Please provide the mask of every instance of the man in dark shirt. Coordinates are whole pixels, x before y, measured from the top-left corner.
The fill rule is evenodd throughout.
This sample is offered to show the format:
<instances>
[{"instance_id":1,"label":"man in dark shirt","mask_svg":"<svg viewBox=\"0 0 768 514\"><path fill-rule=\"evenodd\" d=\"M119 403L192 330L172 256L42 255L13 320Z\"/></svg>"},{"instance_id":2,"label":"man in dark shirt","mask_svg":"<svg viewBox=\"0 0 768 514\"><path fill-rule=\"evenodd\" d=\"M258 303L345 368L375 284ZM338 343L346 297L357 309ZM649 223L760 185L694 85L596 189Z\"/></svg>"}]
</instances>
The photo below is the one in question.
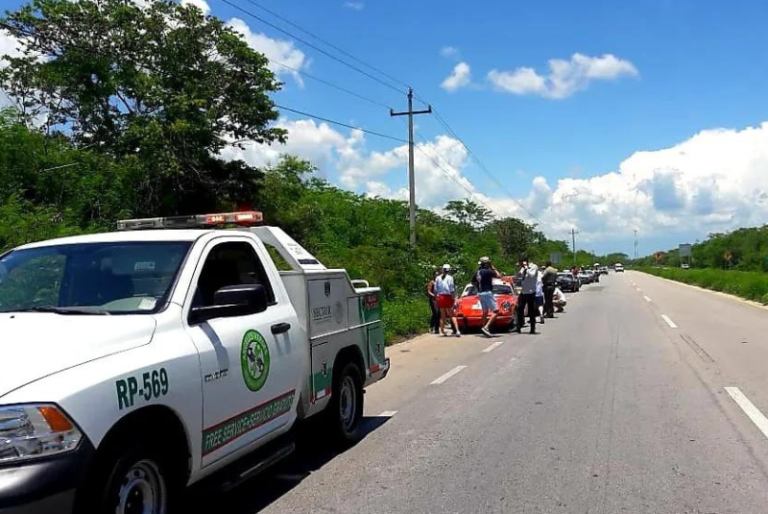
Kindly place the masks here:
<instances>
[{"instance_id":1,"label":"man in dark shirt","mask_svg":"<svg viewBox=\"0 0 768 514\"><path fill-rule=\"evenodd\" d=\"M542 277L544 290L545 308L545 317L550 318L554 318L554 304L553 300L554 292L556 287L557 275L558 270L552 266L551 262L547 260Z\"/></svg>"},{"instance_id":2,"label":"man in dark shirt","mask_svg":"<svg viewBox=\"0 0 768 514\"><path fill-rule=\"evenodd\" d=\"M480 267L477 273L478 294L482 310L483 322L482 333L487 337L492 337L490 329L498 315L498 308L493 293L493 280L500 277L499 273L492 264L488 257L482 257L480 260ZM492 314L488 320L489 311Z\"/></svg>"}]
</instances>

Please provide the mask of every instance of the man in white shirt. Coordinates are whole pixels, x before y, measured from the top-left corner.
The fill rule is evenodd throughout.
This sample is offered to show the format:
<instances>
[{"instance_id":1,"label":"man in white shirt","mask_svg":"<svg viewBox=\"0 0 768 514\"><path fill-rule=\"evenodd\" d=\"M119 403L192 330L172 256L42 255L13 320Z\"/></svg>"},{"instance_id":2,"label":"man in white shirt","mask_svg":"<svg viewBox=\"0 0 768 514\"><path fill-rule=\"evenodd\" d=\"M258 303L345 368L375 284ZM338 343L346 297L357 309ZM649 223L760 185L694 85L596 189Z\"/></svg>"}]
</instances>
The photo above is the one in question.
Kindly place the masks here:
<instances>
[{"instance_id":1,"label":"man in white shirt","mask_svg":"<svg viewBox=\"0 0 768 514\"><path fill-rule=\"evenodd\" d=\"M453 307L455 302L456 291L453 277L449 273L452 267L448 264L444 264L440 275L435 279L434 292L437 297L437 305L440 310L440 329L442 334L446 337L445 324L447 319L450 319L456 329L455 336L460 338L460 334L457 320L455 316Z\"/></svg>"},{"instance_id":2,"label":"man in white shirt","mask_svg":"<svg viewBox=\"0 0 768 514\"><path fill-rule=\"evenodd\" d=\"M565 295L559 287L556 287L553 296L553 304L555 308L558 313L563 312L565 307L567 303Z\"/></svg>"},{"instance_id":3,"label":"man in white shirt","mask_svg":"<svg viewBox=\"0 0 768 514\"><path fill-rule=\"evenodd\" d=\"M536 305L536 293L539 276L539 271L537 266L533 263L529 263L527 259L523 258L520 263L520 267L516 275L520 279L522 287L517 306L517 318L516 331L520 333L523 325L526 308L529 317L530 329L530 334L535 334L536 316L538 312Z\"/></svg>"}]
</instances>

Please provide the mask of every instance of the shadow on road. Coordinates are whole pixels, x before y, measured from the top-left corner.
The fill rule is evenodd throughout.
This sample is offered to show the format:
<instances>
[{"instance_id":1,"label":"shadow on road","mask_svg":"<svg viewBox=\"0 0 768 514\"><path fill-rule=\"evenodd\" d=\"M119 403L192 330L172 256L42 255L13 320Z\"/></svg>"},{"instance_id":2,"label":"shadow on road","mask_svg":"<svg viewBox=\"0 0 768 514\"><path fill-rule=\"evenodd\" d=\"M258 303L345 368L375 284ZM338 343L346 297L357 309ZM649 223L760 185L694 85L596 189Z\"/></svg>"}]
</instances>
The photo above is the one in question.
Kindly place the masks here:
<instances>
[{"instance_id":1,"label":"shadow on road","mask_svg":"<svg viewBox=\"0 0 768 514\"><path fill-rule=\"evenodd\" d=\"M300 484L307 477L344 452L344 450L336 450L330 441L324 442L317 436L321 429L318 422L312 420L296 428L294 438L297 448L292 455L261 474L249 479L230 491L222 491L220 481L214 480L206 481L206 485L193 488L188 495L185 512L225 512L229 514L254 514L265 508ZM364 435L363 439L386 423L391 417L364 417L362 427Z\"/></svg>"}]
</instances>

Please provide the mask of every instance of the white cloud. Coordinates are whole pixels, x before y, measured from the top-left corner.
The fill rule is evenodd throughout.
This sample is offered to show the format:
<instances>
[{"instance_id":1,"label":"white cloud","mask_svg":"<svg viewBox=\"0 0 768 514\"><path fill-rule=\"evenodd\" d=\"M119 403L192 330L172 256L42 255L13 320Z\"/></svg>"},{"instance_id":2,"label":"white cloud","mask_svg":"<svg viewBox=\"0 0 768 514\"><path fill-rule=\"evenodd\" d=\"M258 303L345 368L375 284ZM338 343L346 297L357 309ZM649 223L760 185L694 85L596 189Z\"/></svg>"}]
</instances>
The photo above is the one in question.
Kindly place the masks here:
<instances>
[{"instance_id":1,"label":"white cloud","mask_svg":"<svg viewBox=\"0 0 768 514\"><path fill-rule=\"evenodd\" d=\"M441 50L440 52L443 57L447 58L451 58L459 56L459 52L458 48L451 46L444 46Z\"/></svg>"},{"instance_id":2,"label":"white cloud","mask_svg":"<svg viewBox=\"0 0 768 514\"><path fill-rule=\"evenodd\" d=\"M452 73L442 82L441 87L449 92L453 92L470 84L471 80L471 70L469 65L465 62L459 62L454 68Z\"/></svg>"},{"instance_id":3,"label":"white cloud","mask_svg":"<svg viewBox=\"0 0 768 514\"><path fill-rule=\"evenodd\" d=\"M617 171L586 179L563 178L558 181L554 190L548 195L549 186L542 177L535 179L533 191L525 202L535 215L548 225L545 231L561 235L573 225L578 226L585 241L609 240L616 237L626 237L636 227L645 235L701 234L763 224L768 217L768 121L759 126L736 130L717 129L702 131L684 142L662 150L636 152L621 163Z\"/></svg>"},{"instance_id":4,"label":"white cloud","mask_svg":"<svg viewBox=\"0 0 768 514\"><path fill-rule=\"evenodd\" d=\"M262 33L253 32L243 20L237 18L233 18L226 24L242 35L251 48L265 55L270 61L269 68L277 75L291 75L298 84L303 85L303 80L298 72L288 69L278 63L289 66L295 70L301 70L309 65L305 54L290 41L273 39Z\"/></svg>"},{"instance_id":5,"label":"white cloud","mask_svg":"<svg viewBox=\"0 0 768 514\"><path fill-rule=\"evenodd\" d=\"M23 54L20 49L21 42L9 32L5 30L0 30L0 70L9 64L5 57L10 57L12 58L19 57Z\"/></svg>"},{"instance_id":6,"label":"white cloud","mask_svg":"<svg viewBox=\"0 0 768 514\"><path fill-rule=\"evenodd\" d=\"M687 237L746 226L763 225L768 217L768 121L756 127L705 130L680 143L665 149L636 152L621 162L616 170L588 178L564 177L552 182L540 176L533 177L528 195L511 198L503 191L489 189L489 195L478 191L465 175L469 161L466 151L459 141L445 135L417 144L415 155L416 190L418 206L439 211L449 200L470 198L488 205L499 215L519 217L530 222L542 221L541 229L550 237L564 239L572 227L578 228L582 243L609 242L630 237L635 227L647 237L680 236L681 240ZM282 153L291 153L310 160L320 168L321 175L329 176L342 187L373 196L407 200L407 144L384 150L369 150L364 134L358 131L340 132L326 124L307 120L290 121L282 120L277 124L289 131L286 146L249 145L245 150L229 148L222 154L227 158L241 158L257 166L277 161ZM510 186L505 189L514 194L517 189ZM518 184L526 178L514 176Z\"/></svg>"},{"instance_id":7,"label":"white cloud","mask_svg":"<svg viewBox=\"0 0 768 514\"><path fill-rule=\"evenodd\" d=\"M344 6L349 9L353 10L360 11L364 9L365 5L363 2L354 2L350 1L345 3Z\"/></svg>"},{"instance_id":8,"label":"white cloud","mask_svg":"<svg viewBox=\"0 0 768 514\"><path fill-rule=\"evenodd\" d=\"M602 80L614 80L624 76L638 76L639 72L631 62L608 54L598 57L591 57L576 53L569 60L553 59L548 62L549 73L545 75L537 73L534 69L527 67L522 67L512 71L491 70L487 76L488 81L499 91L520 95L528 95L532 94L554 99L561 99L569 97L578 91L586 89L591 81Z\"/></svg>"},{"instance_id":9,"label":"white cloud","mask_svg":"<svg viewBox=\"0 0 768 514\"><path fill-rule=\"evenodd\" d=\"M181 4L185 6L194 6L201 10L204 15L209 14L211 9L208 3L204 0L181 0Z\"/></svg>"}]
</instances>

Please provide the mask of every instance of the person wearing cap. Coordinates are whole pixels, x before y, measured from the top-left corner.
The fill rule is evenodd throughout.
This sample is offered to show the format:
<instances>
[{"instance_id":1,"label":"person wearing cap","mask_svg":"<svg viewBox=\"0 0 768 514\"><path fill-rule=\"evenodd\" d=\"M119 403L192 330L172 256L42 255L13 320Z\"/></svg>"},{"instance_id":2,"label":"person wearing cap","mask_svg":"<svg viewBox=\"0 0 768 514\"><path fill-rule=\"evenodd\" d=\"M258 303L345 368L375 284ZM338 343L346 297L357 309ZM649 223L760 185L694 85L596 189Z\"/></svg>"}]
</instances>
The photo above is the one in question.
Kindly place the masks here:
<instances>
[{"instance_id":1,"label":"person wearing cap","mask_svg":"<svg viewBox=\"0 0 768 514\"><path fill-rule=\"evenodd\" d=\"M441 270L441 274L435 278L434 291L437 297L437 304L440 311L440 330L443 335L447 336L445 329L446 320L449 318L453 325L456 329L455 336L460 338L460 333L458 329L458 323L453 310L455 299L456 291L453 277L449 273L452 267L448 264L444 264Z\"/></svg>"},{"instance_id":2,"label":"person wearing cap","mask_svg":"<svg viewBox=\"0 0 768 514\"><path fill-rule=\"evenodd\" d=\"M493 279L500 278L500 274L493 265L488 257L482 257L480 260L480 268L476 274L477 280L478 295L482 310L483 326L480 331L487 337L492 337L490 330L499 313L497 304L493 294ZM490 318L487 317L490 312Z\"/></svg>"}]
</instances>

